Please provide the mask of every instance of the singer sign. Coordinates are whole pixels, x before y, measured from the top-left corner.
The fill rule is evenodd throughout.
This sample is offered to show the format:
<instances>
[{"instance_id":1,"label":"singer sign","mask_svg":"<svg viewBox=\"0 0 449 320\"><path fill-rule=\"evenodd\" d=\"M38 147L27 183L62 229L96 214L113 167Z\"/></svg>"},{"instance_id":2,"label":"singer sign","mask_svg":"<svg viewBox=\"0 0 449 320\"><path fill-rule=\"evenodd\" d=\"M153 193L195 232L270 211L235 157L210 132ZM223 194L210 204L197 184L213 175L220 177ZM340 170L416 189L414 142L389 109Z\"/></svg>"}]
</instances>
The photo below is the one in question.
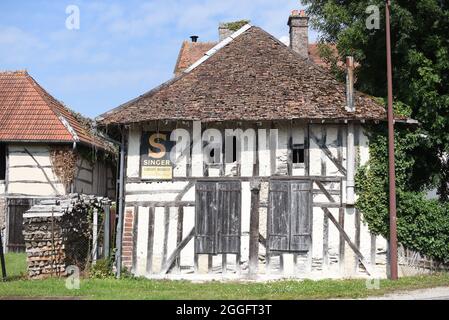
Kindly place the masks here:
<instances>
[{"instance_id":1,"label":"singer sign","mask_svg":"<svg viewBox=\"0 0 449 320\"><path fill-rule=\"evenodd\" d=\"M175 143L170 140L170 132L144 132L142 136L140 152L141 158L141 179L162 180L171 180L173 177L173 164L170 158L170 152Z\"/></svg>"}]
</instances>

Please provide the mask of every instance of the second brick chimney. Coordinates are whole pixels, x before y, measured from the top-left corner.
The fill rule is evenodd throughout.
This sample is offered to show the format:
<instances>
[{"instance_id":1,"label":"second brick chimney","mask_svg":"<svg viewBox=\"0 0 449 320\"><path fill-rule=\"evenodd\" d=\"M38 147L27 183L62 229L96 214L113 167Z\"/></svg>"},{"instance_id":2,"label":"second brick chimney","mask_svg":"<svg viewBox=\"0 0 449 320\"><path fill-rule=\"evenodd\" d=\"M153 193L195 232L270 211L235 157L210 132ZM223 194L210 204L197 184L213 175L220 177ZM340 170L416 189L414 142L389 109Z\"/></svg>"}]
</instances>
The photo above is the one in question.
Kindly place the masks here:
<instances>
[{"instance_id":1,"label":"second brick chimney","mask_svg":"<svg viewBox=\"0 0 449 320\"><path fill-rule=\"evenodd\" d=\"M306 15L304 10L293 10L290 16L288 21L288 25L290 28L290 47L304 58L307 59L309 58L308 51L308 23L309 19Z\"/></svg>"}]
</instances>

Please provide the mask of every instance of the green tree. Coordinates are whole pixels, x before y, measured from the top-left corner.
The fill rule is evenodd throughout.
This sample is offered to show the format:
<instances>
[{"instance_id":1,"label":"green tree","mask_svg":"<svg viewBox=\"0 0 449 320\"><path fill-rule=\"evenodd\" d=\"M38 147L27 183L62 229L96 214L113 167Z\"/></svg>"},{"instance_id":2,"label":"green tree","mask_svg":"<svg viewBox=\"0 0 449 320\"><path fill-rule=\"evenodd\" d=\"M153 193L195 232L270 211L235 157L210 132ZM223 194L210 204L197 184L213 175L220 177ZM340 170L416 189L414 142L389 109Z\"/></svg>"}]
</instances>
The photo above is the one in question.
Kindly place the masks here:
<instances>
[{"instance_id":1,"label":"green tree","mask_svg":"<svg viewBox=\"0 0 449 320\"><path fill-rule=\"evenodd\" d=\"M418 190L437 185L441 200L447 201L449 197L448 183L449 179L449 161L443 156L449 152L449 0L392 0L391 16L393 75L395 101L401 101L412 107L411 117L421 122L421 133L426 137L414 148L406 152L415 158L408 185L410 189ZM360 64L356 71L358 89L372 95L382 97L386 97L386 50L385 27L385 0L302 0L303 4L308 6L307 12L311 18L312 25L320 32L322 42L333 43L337 46L339 59L343 62L346 55L353 55ZM365 11L369 5L378 5L380 14L380 30L367 30L366 21L370 14Z\"/></svg>"}]
</instances>

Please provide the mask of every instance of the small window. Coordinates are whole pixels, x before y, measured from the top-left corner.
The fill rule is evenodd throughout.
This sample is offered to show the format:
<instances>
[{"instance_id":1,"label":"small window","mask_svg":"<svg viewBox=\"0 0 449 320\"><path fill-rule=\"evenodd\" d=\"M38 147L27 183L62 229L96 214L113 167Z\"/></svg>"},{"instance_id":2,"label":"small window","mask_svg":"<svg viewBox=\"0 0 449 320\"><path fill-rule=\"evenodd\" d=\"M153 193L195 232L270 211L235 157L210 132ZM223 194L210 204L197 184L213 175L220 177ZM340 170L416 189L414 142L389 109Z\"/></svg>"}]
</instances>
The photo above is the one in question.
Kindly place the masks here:
<instances>
[{"instance_id":1,"label":"small window","mask_svg":"<svg viewBox=\"0 0 449 320\"><path fill-rule=\"evenodd\" d=\"M2 144L0 144L0 180L5 180L6 176L6 145Z\"/></svg>"},{"instance_id":2,"label":"small window","mask_svg":"<svg viewBox=\"0 0 449 320\"><path fill-rule=\"evenodd\" d=\"M225 157L226 163L233 163L237 161L237 138L236 136L232 136L232 155L231 153L227 145L224 145L225 149L224 147ZM226 139L230 139L225 141L227 142L226 143L231 139L231 136L226 137Z\"/></svg>"},{"instance_id":3,"label":"small window","mask_svg":"<svg viewBox=\"0 0 449 320\"><path fill-rule=\"evenodd\" d=\"M292 147L292 155L293 159L292 160L293 164L303 164L305 160L305 154L304 145L296 144L295 143Z\"/></svg>"},{"instance_id":4,"label":"small window","mask_svg":"<svg viewBox=\"0 0 449 320\"><path fill-rule=\"evenodd\" d=\"M232 162L236 162L237 160L237 137L235 136L233 136L233 151Z\"/></svg>"}]
</instances>

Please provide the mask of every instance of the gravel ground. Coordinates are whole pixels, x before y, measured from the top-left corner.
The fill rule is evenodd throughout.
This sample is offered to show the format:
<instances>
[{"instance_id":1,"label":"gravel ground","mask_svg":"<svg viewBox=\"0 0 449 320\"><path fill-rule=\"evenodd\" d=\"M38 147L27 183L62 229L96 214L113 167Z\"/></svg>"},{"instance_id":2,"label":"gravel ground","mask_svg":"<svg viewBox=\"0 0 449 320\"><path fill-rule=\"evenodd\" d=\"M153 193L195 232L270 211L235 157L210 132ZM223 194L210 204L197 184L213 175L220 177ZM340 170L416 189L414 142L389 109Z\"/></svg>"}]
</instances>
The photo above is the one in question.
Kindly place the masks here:
<instances>
[{"instance_id":1,"label":"gravel ground","mask_svg":"<svg viewBox=\"0 0 449 320\"><path fill-rule=\"evenodd\" d=\"M438 288L424 289L409 291L399 292L378 297L368 297L367 300L449 300L449 287L436 287Z\"/></svg>"}]
</instances>

